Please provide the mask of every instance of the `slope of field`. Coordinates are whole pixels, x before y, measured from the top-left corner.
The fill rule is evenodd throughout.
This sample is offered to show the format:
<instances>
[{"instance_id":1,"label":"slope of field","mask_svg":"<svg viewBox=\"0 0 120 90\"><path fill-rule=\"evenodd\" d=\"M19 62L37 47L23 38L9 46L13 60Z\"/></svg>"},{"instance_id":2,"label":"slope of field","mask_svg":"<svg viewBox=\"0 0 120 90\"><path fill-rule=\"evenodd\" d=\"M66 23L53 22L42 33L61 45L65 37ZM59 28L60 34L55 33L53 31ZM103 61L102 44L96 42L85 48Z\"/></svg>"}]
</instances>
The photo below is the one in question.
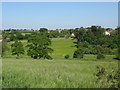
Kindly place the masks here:
<instances>
[{"instance_id":1,"label":"slope of field","mask_svg":"<svg viewBox=\"0 0 120 90\"><path fill-rule=\"evenodd\" d=\"M52 45L50 46L54 51L54 52L50 54L54 60L61 59L59 60L64 60L64 56L68 54L69 56L70 54L70 56L69 60L73 60L73 54L76 49L76 47L74 45L76 44L72 43L76 41L75 40L62 38L57 38L59 39L52 39ZM13 59L17 57L14 55L12 55L11 50L11 44L14 42L9 42L8 46L9 48L9 52L8 50L5 54L5 58L13 58ZM22 57L20 58L25 58L23 59L27 58L30 59L31 57L27 55L27 48L25 46L27 45L27 41L26 40L22 40L24 46L25 52L25 54L20 56ZM84 55L84 60L96 60L96 55ZM106 61L104 60L111 61L116 61L112 59L116 56L112 55L106 55L106 59L100 61ZM81 60L80 58L79 60Z\"/></svg>"},{"instance_id":2,"label":"slope of field","mask_svg":"<svg viewBox=\"0 0 120 90\"><path fill-rule=\"evenodd\" d=\"M71 59L76 48L74 47L74 43L72 43L76 40L66 39L53 39L52 42L51 48L55 49L54 50L54 52L50 55L55 59L59 59L57 58L62 59L63 59L65 55L70 55Z\"/></svg>"},{"instance_id":3,"label":"slope of field","mask_svg":"<svg viewBox=\"0 0 120 90\"><path fill-rule=\"evenodd\" d=\"M38 60L32 59L28 56L26 54L21 56L21 58L20 59L16 59L15 56L12 56L10 51L6 52L6 56L5 57L2 61L2 79L3 88L98 88L102 85L100 85L96 83L96 79L97 79L95 75L97 72L95 67L99 65L105 67L107 71L111 71L113 67L115 69L117 69L118 63L116 60L113 60L114 55L107 55L105 60L97 60L95 55L85 55L83 59L73 59L72 56L74 52L75 48L73 43L74 41L70 39L54 39L53 38L51 47L55 50L54 51L51 55L53 58L53 60L41 60L43 59ZM70 55L70 59L64 59L64 57L66 54ZM105 83L101 86L105 88L109 86L107 85L105 85ZM27 44L26 41L21 41L24 43L24 47ZM10 42L9 45L10 48L10 44L13 42ZM27 50L27 48L24 49Z\"/></svg>"},{"instance_id":4,"label":"slope of field","mask_svg":"<svg viewBox=\"0 0 120 90\"><path fill-rule=\"evenodd\" d=\"M64 59L64 56L68 54L69 55L71 56L71 59L76 48L74 46L74 42L73 44L74 40L61 38L58 39L52 39L52 45L50 47L55 51L51 54L50 54L53 58L54 59ZM11 49L10 45L12 45L10 44L14 42L9 42L8 46L9 48L9 51L6 52L5 57L7 58L16 57L12 55L11 54L11 50L10 49ZM27 56L27 48L25 47L27 43L27 41L23 40L22 41L24 45L25 51L26 51L24 55L21 55L21 57L25 58L29 58L31 57Z\"/></svg>"}]
</instances>

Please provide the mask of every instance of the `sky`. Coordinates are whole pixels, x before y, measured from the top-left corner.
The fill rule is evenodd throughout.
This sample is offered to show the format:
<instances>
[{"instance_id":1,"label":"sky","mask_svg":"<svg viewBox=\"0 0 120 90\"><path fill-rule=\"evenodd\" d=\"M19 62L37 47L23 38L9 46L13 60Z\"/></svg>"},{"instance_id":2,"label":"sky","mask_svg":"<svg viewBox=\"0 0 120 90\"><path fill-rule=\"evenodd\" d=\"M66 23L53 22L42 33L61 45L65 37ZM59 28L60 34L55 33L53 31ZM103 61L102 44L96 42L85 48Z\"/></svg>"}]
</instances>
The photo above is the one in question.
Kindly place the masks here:
<instances>
[{"instance_id":1,"label":"sky","mask_svg":"<svg viewBox=\"0 0 120 90\"><path fill-rule=\"evenodd\" d=\"M65 29L74 28L85 27L89 27L93 25L97 25L108 28L116 28L118 24L118 3L116 2L2 2L2 25L3 29L7 29L11 28L18 29L24 28L29 29L37 29L41 28L56 29Z\"/></svg>"}]
</instances>

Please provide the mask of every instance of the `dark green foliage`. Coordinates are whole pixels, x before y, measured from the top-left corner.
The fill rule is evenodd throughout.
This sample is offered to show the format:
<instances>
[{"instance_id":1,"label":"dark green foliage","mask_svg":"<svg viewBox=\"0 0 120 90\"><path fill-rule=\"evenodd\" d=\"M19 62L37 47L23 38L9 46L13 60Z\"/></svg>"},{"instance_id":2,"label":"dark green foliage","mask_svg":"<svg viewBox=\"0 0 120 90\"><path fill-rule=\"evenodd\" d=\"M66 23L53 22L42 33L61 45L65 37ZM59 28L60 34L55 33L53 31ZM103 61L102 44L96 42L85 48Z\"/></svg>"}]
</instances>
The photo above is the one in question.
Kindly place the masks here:
<instances>
[{"instance_id":1,"label":"dark green foliage","mask_svg":"<svg viewBox=\"0 0 120 90\"><path fill-rule=\"evenodd\" d=\"M55 31L53 30L48 33L48 29L46 28L40 28L39 33L44 36L51 38L65 37L67 38L71 37L72 32L76 37L72 38L74 39L78 39L77 40L75 43L76 48L78 49L82 47L83 51L84 49L84 54L93 54L97 55L98 53L111 55L115 55L117 52L116 59L120 59L120 51L119 47L120 47L119 33L120 29L118 28L114 30L109 28L106 29L101 27L102 26L90 26L92 27L85 28L81 27L81 28L70 29L66 29L62 30L60 28L61 32L59 32L57 28ZM28 40L28 38L32 35L34 35L38 33L39 32L29 32L28 34L28 31L23 31L25 32L14 30L16 29L9 29L9 30L2 32L4 33L3 36L6 40L6 42L11 41L13 41L17 39L18 40L24 40L22 39ZM105 35L104 31L111 31L110 35ZM118 50L116 53L116 49L118 48Z\"/></svg>"},{"instance_id":2,"label":"dark green foliage","mask_svg":"<svg viewBox=\"0 0 120 90\"><path fill-rule=\"evenodd\" d=\"M100 66L96 66L98 72L97 72L96 76L98 77L97 80L98 81L101 79L103 79L101 78L105 76L105 68L104 68Z\"/></svg>"},{"instance_id":3,"label":"dark green foliage","mask_svg":"<svg viewBox=\"0 0 120 90\"><path fill-rule=\"evenodd\" d=\"M40 31L41 35L43 35L47 37L49 37L48 29L46 28L40 28L39 33ZM37 32L34 32L35 35Z\"/></svg>"},{"instance_id":4,"label":"dark green foliage","mask_svg":"<svg viewBox=\"0 0 120 90\"><path fill-rule=\"evenodd\" d=\"M7 41L8 33L6 32L2 32L2 42L0 42L1 46L0 48L1 50L0 54L1 52L1 57L4 57L4 53L9 50L9 47L7 45Z\"/></svg>"},{"instance_id":5,"label":"dark green foliage","mask_svg":"<svg viewBox=\"0 0 120 90\"><path fill-rule=\"evenodd\" d=\"M84 50L81 48L80 48L76 50L73 55L73 58L83 58L84 54Z\"/></svg>"},{"instance_id":6,"label":"dark green foliage","mask_svg":"<svg viewBox=\"0 0 120 90\"><path fill-rule=\"evenodd\" d=\"M91 26L91 30L94 34L96 37L97 33L97 27L95 26Z\"/></svg>"},{"instance_id":7,"label":"dark green foliage","mask_svg":"<svg viewBox=\"0 0 120 90\"><path fill-rule=\"evenodd\" d=\"M81 27L80 29L78 28L76 28L74 32L75 32L76 38L74 39L77 39L77 42L73 42L77 44L75 45L77 49L74 53L73 56L73 58L83 58L85 50L84 49L84 45L86 48L86 44L88 43L81 43L85 41L84 39L85 35L85 31L84 28Z\"/></svg>"},{"instance_id":8,"label":"dark green foliage","mask_svg":"<svg viewBox=\"0 0 120 90\"><path fill-rule=\"evenodd\" d=\"M64 55L66 56L63 58L67 59L71 56L67 55Z\"/></svg>"},{"instance_id":9,"label":"dark green foliage","mask_svg":"<svg viewBox=\"0 0 120 90\"><path fill-rule=\"evenodd\" d=\"M117 55L116 59L120 60L120 26L118 29L117 27L118 37L118 45L117 43L118 48Z\"/></svg>"},{"instance_id":10,"label":"dark green foliage","mask_svg":"<svg viewBox=\"0 0 120 90\"><path fill-rule=\"evenodd\" d=\"M103 36L105 34L103 34L105 30L104 28L101 28L101 26L91 26L91 30L96 37L98 37L98 38Z\"/></svg>"},{"instance_id":11,"label":"dark green foliage","mask_svg":"<svg viewBox=\"0 0 120 90\"><path fill-rule=\"evenodd\" d=\"M32 35L30 34L25 34L24 39L27 40L28 40L28 38Z\"/></svg>"},{"instance_id":12,"label":"dark green foliage","mask_svg":"<svg viewBox=\"0 0 120 90\"><path fill-rule=\"evenodd\" d=\"M101 54L105 53L105 49L102 47L104 46L96 45L95 44L94 49L95 49L97 54L100 54L103 53Z\"/></svg>"},{"instance_id":13,"label":"dark green foliage","mask_svg":"<svg viewBox=\"0 0 120 90\"><path fill-rule=\"evenodd\" d=\"M104 59L106 57L102 54L98 54L97 57L97 59Z\"/></svg>"},{"instance_id":14,"label":"dark green foliage","mask_svg":"<svg viewBox=\"0 0 120 90\"><path fill-rule=\"evenodd\" d=\"M7 39L9 35L9 33L4 31L2 31L2 39Z\"/></svg>"},{"instance_id":15,"label":"dark green foliage","mask_svg":"<svg viewBox=\"0 0 120 90\"><path fill-rule=\"evenodd\" d=\"M46 28L40 28L39 32L45 32L43 33L48 32L48 29Z\"/></svg>"},{"instance_id":16,"label":"dark green foliage","mask_svg":"<svg viewBox=\"0 0 120 90\"><path fill-rule=\"evenodd\" d=\"M61 30L60 34L59 32L59 37L64 37L69 38L74 31L74 29L67 29L69 30L63 29L65 30Z\"/></svg>"},{"instance_id":17,"label":"dark green foliage","mask_svg":"<svg viewBox=\"0 0 120 90\"><path fill-rule=\"evenodd\" d=\"M19 32L17 32L15 36L16 39L19 40L23 40L24 38L24 36Z\"/></svg>"},{"instance_id":18,"label":"dark green foliage","mask_svg":"<svg viewBox=\"0 0 120 90\"><path fill-rule=\"evenodd\" d=\"M75 32L76 38L78 43L81 42L85 41L85 37L86 33L84 29L85 28L76 28L74 32Z\"/></svg>"},{"instance_id":19,"label":"dark green foliage","mask_svg":"<svg viewBox=\"0 0 120 90\"><path fill-rule=\"evenodd\" d=\"M115 59L116 59L120 60L120 48L118 48L117 54Z\"/></svg>"},{"instance_id":20,"label":"dark green foliage","mask_svg":"<svg viewBox=\"0 0 120 90\"><path fill-rule=\"evenodd\" d=\"M118 39L117 30L111 31L113 32L109 35L105 35L104 32L108 29L102 28L99 26L91 26L91 28L85 28L87 29L86 31L84 27L83 29L83 27L74 29L73 31L76 36L74 39L77 39L77 42L73 42L77 45L75 45L77 49L81 48L81 46L84 51L85 51L84 54L96 54L94 55L99 54L109 54L109 55L113 54L111 55L115 54L115 50L119 44L118 43Z\"/></svg>"},{"instance_id":21,"label":"dark green foliage","mask_svg":"<svg viewBox=\"0 0 120 90\"><path fill-rule=\"evenodd\" d=\"M41 58L48 59L52 59L52 57L47 53L52 53L53 51L54 50L50 48L47 46L51 45L51 40L47 37L45 35L40 34L36 34L32 35L28 40L28 43L31 43L26 46L29 48L28 51L28 56L30 56L35 59L40 59Z\"/></svg>"},{"instance_id":22,"label":"dark green foliage","mask_svg":"<svg viewBox=\"0 0 120 90\"><path fill-rule=\"evenodd\" d=\"M59 37L59 32L57 31L53 31L53 30L49 32L49 37L51 38L55 38Z\"/></svg>"},{"instance_id":23,"label":"dark green foliage","mask_svg":"<svg viewBox=\"0 0 120 90\"><path fill-rule=\"evenodd\" d=\"M17 55L18 59L20 55L23 54L24 54L24 50L23 45L21 41L16 40L13 44L11 44L12 51L12 55Z\"/></svg>"},{"instance_id":24,"label":"dark green foliage","mask_svg":"<svg viewBox=\"0 0 120 90\"><path fill-rule=\"evenodd\" d=\"M88 30L88 32L87 30L84 38L85 40L86 41L90 44L92 45L95 44L96 40L97 42L97 39L94 35L91 30Z\"/></svg>"},{"instance_id":25,"label":"dark green foliage","mask_svg":"<svg viewBox=\"0 0 120 90\"><path fill-rule=\"evenodd\" d=\"M2 57L4 57L4 53L9 50L9 47L7 45L7 40L5 39L3 39L1 43L2 44L1 49L2 49L1 56Z\"/></svg>"},{"instance_id":26,"label":"dark green foliage","mask_svg":"<svg viewBox=\"0 0 120 90\"><path fill-rule=\"evenodd\" d=\"M24 38L24 37L21 33L20 31L12 31L11 33L10 31L9 38L10 41L19 40L23 40Z\"/></svg>"},{"instance_id":27,"label":"dark green foliage","mask_svg":"<svg viewBox=\"0 0 120 90\"><path fill-rule=\"evenodd\" d=\"M109 86L109 88L119 88L120 90L120 70L119 69L117 70L113 69L111 72L107 72L104 67L100 66L96 66L97 70L97 75L96 73L97 78L97 82L100 86L102 88L106 86Z\"/></svg>"},{"instance_id":28,"label":"dark green foliage","mask_svg":"<svg viewBox=\"0 0 120 90\"><path fill-rule=\"evenodd\" d=\"M15 40L15 36L12 32L9 37L10 39L10 41L14 41Z\"/></svg>"}]
</instances>

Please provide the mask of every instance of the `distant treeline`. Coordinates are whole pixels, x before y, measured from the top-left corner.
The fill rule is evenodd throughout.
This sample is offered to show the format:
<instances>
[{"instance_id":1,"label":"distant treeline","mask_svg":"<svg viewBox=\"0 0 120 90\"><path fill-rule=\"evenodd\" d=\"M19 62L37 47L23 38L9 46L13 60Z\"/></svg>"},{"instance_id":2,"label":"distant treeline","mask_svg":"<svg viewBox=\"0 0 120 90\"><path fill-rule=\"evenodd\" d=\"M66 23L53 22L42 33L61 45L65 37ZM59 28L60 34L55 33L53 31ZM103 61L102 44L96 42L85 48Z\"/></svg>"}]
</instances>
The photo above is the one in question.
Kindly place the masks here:
<instances>
[{"instance_id":1,"label":"distant treeline","mask_svg":"<svg viewBox=\"0 0 120 90\"><path fill-rule=\"evenodd\" d=\"M45 37L48 38L70 38L78 40L76 41L78 42L74 42L77 49L74 53L73 58L83 58L83 55L86 54L97 54L99 59L100 57L104 58L104 54L109 54L109 55L113 54L117 54L117 58L118 57L120 58L118 54L119 52L118 48L119 44L120 44L118 39L119 33L119 28L114 29L114 30L110 28L103 28L100 26L92 26L88 28L84 28L82 27L73 29L55 30L49 30L46 28L39 28L41 29L37 31L33 30L19 30L13 29L5 30L2 32L3 40L7 42L19 40L30 40L28 39L33 38L35 40L37 39L39 41L35 36L40 37L39 39L42 41L41 39L42 38L44 39Z\"/></svg>"}]
</instances>

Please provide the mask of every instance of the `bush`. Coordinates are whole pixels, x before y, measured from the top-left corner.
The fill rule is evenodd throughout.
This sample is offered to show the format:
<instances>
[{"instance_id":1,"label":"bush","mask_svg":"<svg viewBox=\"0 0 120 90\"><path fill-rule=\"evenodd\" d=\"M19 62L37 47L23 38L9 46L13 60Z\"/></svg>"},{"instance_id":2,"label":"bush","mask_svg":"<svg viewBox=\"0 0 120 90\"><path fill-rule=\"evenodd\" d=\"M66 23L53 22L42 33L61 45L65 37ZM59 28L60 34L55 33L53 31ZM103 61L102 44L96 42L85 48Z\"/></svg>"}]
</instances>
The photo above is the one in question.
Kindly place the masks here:
<instances>
[{"instance_id":1,"label":"bush","mask_svg":"<svg viewBox=\"0 0 120 90\"><path fill-rule=\"evenodd\" d=\"M71 56L68 55L65 55L64 58L67 59Z\"/></svg>"},{"instance_id":2,"label":"bush","mask_svg":"<svg viewBox=\"0 0 120 90\"><path fill-rule=\"evenodd\" d=\"M106 57L102 54L98 54L97 57L97 59L104 59Z\"/></svg>"},{"instance_id":3,"label":"bush","mask_svg":"<svg viewBox=\"0 0 120 90\"><path fill-rule=\"evenodd\" d=\"M96 73L97 81L96 81L100 86L100 88L108 87L109 88L116 88L120 89L120 70L116 69L114 69L111 71L110 72L106 71L106 69L104 67L100 66L96 66L97 70L97 75Z\"/></svg>"},{"instance_id":4,"label":"bush","mask_svg":"<svg viewBox=\"0 0 120 90\"><path fill-rule=\"evenodd\" d=\"M83 58L84 54L84 53L83 49L77 49L74 53L73 58Z\"/></svg>"},{"instance_id":5,"label":"bush","mask_svg":"<svg viewBox=\"0 0 120 90\"><path fill-rule=\"evenodd\" d=\"M120 60L120 48L118 48L118 51L115 59Z\"/></svg>"}]
</instances>

